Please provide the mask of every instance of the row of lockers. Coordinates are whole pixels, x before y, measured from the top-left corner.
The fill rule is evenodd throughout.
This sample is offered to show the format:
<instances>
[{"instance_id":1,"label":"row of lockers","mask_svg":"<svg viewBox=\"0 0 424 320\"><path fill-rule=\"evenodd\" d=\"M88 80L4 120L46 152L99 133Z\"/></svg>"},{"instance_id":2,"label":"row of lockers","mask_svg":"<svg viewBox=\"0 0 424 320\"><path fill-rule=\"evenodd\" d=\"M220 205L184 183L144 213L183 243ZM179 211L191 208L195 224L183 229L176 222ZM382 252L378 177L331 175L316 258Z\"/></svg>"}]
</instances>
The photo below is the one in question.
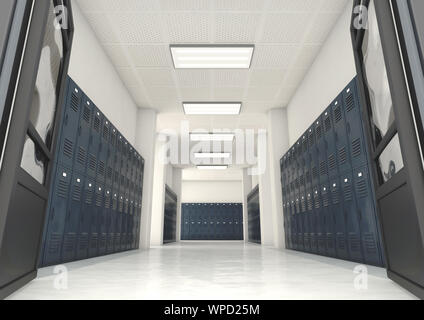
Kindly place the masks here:
<instances>
[{"instance_id":1,"label":"row of lockers","mask_svg":"<svg viewBox=\"0 0 424 320\"><path fill-rule=\"evenodd\" d=\"M178 199L176 194L166 185L165 203L164 210L164 228L163 241L165 244L169 243L176 242L177 238L177 209Z\"/></svg>"},{"instance_id":2,"label":"row of lockers","mask_svg":"<svg viewBox=\"0 0 424 320\"><path fill-rule=\"evenodd\" d=\"M117 139L112 138L115 129L105 132L104 125L114 128L109 121L90 101L72 80L68 78L68 88L60 134L60 146L56 155L55 174L50 194L40 262L42 266L50 265L93 257L138 248L141 216L144 160L118 132ZM110 165L112 171L120 170L117 179L105 177L103 169L98 168L104 164ZM94 160L95 168L91 168L89 160L84 167L80 151L83 147ZM97 137L99 128L103 127L101 141ZM90 111L86 112L85 106L90 106ZM103 150L107 150L105 158L102 154ZM87 119L90 119L87 128L83 129L87 124Z\"/></svg>"},{"instance_id":3,"label":"row of lockers","mask_svg":"<svg viewBox=\"0 0 424 320\"><path fill-rule=\"evenodd\" d=\"M260 214L259 191L259 186L256 186L251 192L248 196L248 237L249 241L254 243L261 244L261 231Z\"/></svg>"},{"instance_id":4,"label":"row of lockers","mask_svg":"<svg viewBox=\"0 0 424 320\"><path fill-rule=\"evenodd\" d=\"M375 202L367 159L367 149L364 138L362 120L356 84L356 79L354 79L281 160L281 174L286 242L287 248L380 266L383 265L383 259L378 228Z\"/></svg>"},{"instance_id":5,"label":"row of lockers","mask_svg":"<svg viewBox=\"0 0 424 320\"><path fill-rule=\"evenodd\" d=\"M181 234L181 240L243 240L243 205L239 203L186 203L182 205Z\"/></svg>"}]
</instances>

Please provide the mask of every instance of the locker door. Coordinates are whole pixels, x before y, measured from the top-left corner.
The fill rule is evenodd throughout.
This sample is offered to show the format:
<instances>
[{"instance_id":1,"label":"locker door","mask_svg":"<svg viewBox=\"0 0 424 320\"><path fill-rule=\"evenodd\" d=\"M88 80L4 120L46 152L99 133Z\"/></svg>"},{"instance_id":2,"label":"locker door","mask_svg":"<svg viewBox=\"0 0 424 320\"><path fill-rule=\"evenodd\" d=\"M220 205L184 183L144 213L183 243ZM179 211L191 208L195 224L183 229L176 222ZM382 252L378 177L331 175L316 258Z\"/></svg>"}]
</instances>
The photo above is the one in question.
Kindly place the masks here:
<instances>
[{"instance_id":1,"label":"locker door","mask_svg":"<svg viewBox=\"0 0 424 320\"><path fill-rule=\"evenodd\" d=\"M88 255L89 240L90 234L91 221L91 217L93 213L94 197L94 191L95 185L94 180L87 178L85 180L84 186L83 201L81 207L80 221L79 228L78 242L76 255L76 259L86 259Z\"/></svg>"},{"instance_id":2,"label":"locker door","mask_svg":"<svg viewBox=\"0 0 424 320\"><path fill-rule=\"evenodd\" d=\"M135 207L134 196L132 192L131 191L130 196L129 212L128 231L128 236L127 250L131 250L132 248L133 243L135 235L135 229L134 231L135 221L135 214L134 205Z\"/></svg>"},{"instance_id":3,"label":"locker door","mask_svg":"<svg viewBox=\"0 0 424 320\"><path fill-rule=\"evenodd\" d=\"M327 255L331 257L335 257L336 255L334 230L335 226L334 216L331 207L331 201L330 186L329 182L321 184L321 188L322 204L323 204L322 208L323 214L325 217L325 241L326 251Z\"/></svg>"},{"instance_id":4,"label":"locker door","mask_svg":"<svg viewBox=\"0 0 424 320\"><path fill-rule=\"evenodd\" d=\"M103 114L100 114L101 128L101 133L99 141L98 166L97 164L96 180L98 181L105 182L106 178L106 165L108 158L109 145L110 133L110 125L109 121L105 118Z\"/></svg>"},{"instance_id":5,"label":"locker door","mask_svg":"<svg viewBox=\"0 0 424 320\"><path fill-rule=\"evenodd\" d=\"M100 221L103 209L104 203L104 184L96 181L95 188L94 197L94 201L93 210L91 215L90 234L89 245L89 249L88 253L89 257L94 257L98 256L99 249L100 227Z\"/></svg>"},{"instance_id":6,"label":"locker door","mask_svg":"<svg viewBox=\"0 0 424 320\"><path fill-rule=\"evenodd\" d=\"M74 166L74 171L84 174L86 173L87 162L88 154L88 150L90 139L91 132L92 110L92 105L88 98L84 95L82 99L82 109L79 121L79 125L77 135L76 157L73 164Z\"/></svg>"},{"instance_id":7,"label":"locker door","mask_svg":"<svg viewBox=\"0 0 424 320\"><path fill-rule=\"evenodd\" d=\"M181 211L181 240L188 240L187 233L188 222L187 215L187 204L182 204Z\"/></svg>"},{"instance_id":8,"label":"locker door","mask_svg":"<svg viewBox=\"0 0 424 320\"><path fill-rule=\"evenodd\" d=\"M314 188L313 194L314 196L314 210L316 217L316 227L317 243L318 253L321 255L327 255L326 246L326 215L323 206L322 196L321 191L321 186L319 185ZM324 186L326 181L323 181Z\"/></svg>"},{"instance_id":9,"label":"locker door","mask_svg":"<svg viewBox=\"0 0 424 320\"><path fill-rule=\"evenodd\" d=\"M82 91L70 78L69 83L68 94L64 112L64 117L61 130L59 144L59 150L57 160L58 163L64 167L73 168L73 162L77 144L77 135L79 124L82 101Z\"/></svg>"},{"instance_id":10,"label":"locker door","mask_svg":"<svg viewBox=\"0 0 424 320\"><path fill-rule=\"evenodd\" d=\"M327 147L327 143L325 139L325 126L323 118L321 116L315 121L314 130L315 128L316 145L319 167L319 178L320 182L324 181L328 178Z\"/></svg>"},{"instance_id":11,"label":"locker door","mask_svg":"<svg viewBox=\"0 0 424 320\"><path fill-rule=\"evenodd\" d=\"M59 165L57 167L55 181L51 200L49 216L49 221L44 252L43 266L47 266L61 263L61 252L65 227L66 216L72 175L72 171Z\"/></svg>"},{"instance_id":12,"label":"locker door","mask_svg":"<svg viewBox=\"0 0 424 320\"><path fill-rule=\"evenodd\" d=\"M304 245L303 250L307 252L317 252L317 246L315 229L316 223L316 219L314 209L313 194L312 189L306 190L306 222L304 225Z\"/></svg>"},{"instance_id":13,"label":"locker door","mask_svg":"<svg viewBox=\"0 0 424 320\"><path fill-rule=\"evenodd\" d=\"M93 117L91 125L91 133L89 145L88 158L87 172L87 176L96 180L98 162L98 158L100 145L101 133L102 121L101 114L99 109L93 105Z\"/></svg>"},{"instance_id":14,"label":"locker door","mask_svg":"<svg viewBox=\"0 0 424 320\"><path fill-rule=\"evenodd\" d=\"M72 176L71 185L70 196L66 218L66 222L62 251L62 261L65 262L73 261L75 258L77 246L80 220L82 192L85 183L84 176L80 173L74 172Z\"/></svg>"},{"instance_id":15,"label":"locker door","mask_svg":"<svg viewBox=\"0 0 424 320\"><path fill-rule=\"evenodd\" d=\"M375 207L371 186L370 174L367 166L365 166L354 170L354 181L358 212L360 219L361 234L362 238L361 240L365 263L378 266L383 266L382 252L381 247L378 230L378 226Z\"/></svg>"},{"instance_id":16,"label":"locker door","mask_svg":"<svg viewBox=\"0 0 424 320\"><path fill-rule=\"evenodd\" d=\"M343 111L343 98L341 94L334 102L332 106L332 110L334 122L334 128L336 144L337 152L337 161L339 168L339 173L341 174L347 172L351 170L351 166L349 154L349 148L347 135L346 128L345 114Z\"/></svg>"},{"instance_id":17,"label":"locker door","mask_svg":"<svg viewBox=\"0 0 424 320\"><path fill-rule=\"evenodd\" d=\"M114 250L116 252L120 252L121 250L121 233L123 217L124 203L124 196L119 192L121 191L117 191L118 199L118 209L116 223L115 235Z\"/></svg>"},{"instance_id":18,"label":"locker door","mask_svg":"<svg viewBox=\"0 0 424 320\"><path fill-rule=\"evenodd\" d=\"M105 186L103 196L104 194L103 205L103 210L100 211L99 232L99 250L98 255L104 255L107 253L108 231L109 226L110 222L110 213L112 198L112 192L110 186Z\"/></svg>"},{"instance_id":19,"label":"locker door","mask_svg":"<svg viewBox=\"0 0 424 320\"><path fill-rule=\"evenodd\" d=\"M357 168L367 164L366 144L363 132L363 125L359 102L358 92L357 91L356 78L343 90L343 99L346 118L346 125L349 144L350 156L353 168Z\"/></svg>"},{"instance_id":20,"label":"locker door","mask_svg":"<svg viewBox=\"0 0 424 320\"><path fill-rule=\"evenodd\" d=\"M107 251L107 253L113 253L114 251L114 247L115 235L117 219L118 203L118 195L116 191L112 191L116 189L112 188L111 203L110 213L109 217L110 221L108 232Z\"/></svg>"},{"instance_id":21,"label":"locker door","mask_svg":"<svg viewBox=\"0 0 424 320\"><path fill-rule=\"evenodd\" d=\"M339 173L338 170L338 164L337 155L338 157L336 138L333 123L334 125L332 114L333 116L332 107L333 106L329 106L324 113L322 117L324 126L324 135L326 143L327 153L328 176L332 178L337 177ZM331 104L334 105L337 100Z\"/></svg>"},{"instance_id":22,"label":"locker door","mask_svg":"<svg viewBox=\"0 0 424 320\"><path fill-rule=\"evenodd\" d=\"M346 231L346 225L344 212L342 200L342 194L340 182L338 177L335 179L330 180L331 190L331 208L335 221L335 233L336 249L337 257L345 260L349 259L349 255L347 246Z\"/></svg>"},{"instance_id":23,"label":"locker door","mask_svg":"<svg viewBox=\"0 0 424 320\"><path fill-rule=\"evenodd\" d=\"M127 192L125 192L124 207L122 218L121 237L121 251L125 251L127 246L128 240L128 229L129 209L129 200Z\"/></svg>"},{"instance_id":24,"label":"locker door","mask_svg":"<svg viewBox=\"0 0 424 320\"><path fill-rule=\"evenodd\" d=\"M340 183L342 184L343 192L343 204L346 223L347 239L349 255L351 260L359 262L363 262L363 258L361 244L361 237L359 225L359 220L354 191L353 184L353 178L351 173L342 175Z\"/></svg>"}]
</instances>

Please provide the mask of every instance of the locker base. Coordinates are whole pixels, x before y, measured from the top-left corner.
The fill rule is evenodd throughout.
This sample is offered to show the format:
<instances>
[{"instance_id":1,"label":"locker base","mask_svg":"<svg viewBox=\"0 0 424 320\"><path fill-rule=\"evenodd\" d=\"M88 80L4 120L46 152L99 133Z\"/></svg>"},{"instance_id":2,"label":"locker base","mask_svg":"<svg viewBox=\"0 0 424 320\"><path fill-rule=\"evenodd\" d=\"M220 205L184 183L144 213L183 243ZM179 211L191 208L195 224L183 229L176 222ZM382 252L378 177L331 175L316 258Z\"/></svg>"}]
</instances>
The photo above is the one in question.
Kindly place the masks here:
<instances>
[{"instance_id":1,"label":"locker base","mask_svg":"<svg viewBox=\"0 0 424 320\"><path fill-rule=\"evenodd\" d=\"M387 274L389 278L398 284L402 287L416 296L421 299L424 300L424 288L419 285L408 280L389 270L387 270Z\"/></svg>"},{"instance_id":2,"label":"locker base","mask_svg":"<svg viewBox=\"0 0 424 320\"><path fill-rule=\"evenodd\" d=\"M20 278L9 284L4 287L0 288L0 300L4 299L10 295L14 292L21 288L31 281L36 278L37 274L37 271L32 271L32 272Z\"/></svg>"}]
</instances>

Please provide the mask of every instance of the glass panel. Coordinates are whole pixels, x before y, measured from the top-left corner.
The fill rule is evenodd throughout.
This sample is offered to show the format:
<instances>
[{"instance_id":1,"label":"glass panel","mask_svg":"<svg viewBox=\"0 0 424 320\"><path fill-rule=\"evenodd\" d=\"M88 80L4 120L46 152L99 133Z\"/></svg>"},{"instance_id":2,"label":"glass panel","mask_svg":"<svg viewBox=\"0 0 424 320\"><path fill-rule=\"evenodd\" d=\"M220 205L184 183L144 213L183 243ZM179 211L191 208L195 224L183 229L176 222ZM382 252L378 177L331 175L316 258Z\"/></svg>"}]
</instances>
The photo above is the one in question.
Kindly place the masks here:
<instances>
[{"instance_id":1,"label":"glass panel","mask_svg":"<svg viewBox=\"0 0 424 320\"><path fill-rule=\"evenodd\" d=\"M404 166L400 144L399 137L397 133L396 135L390 142L384 150L379 158L378 162L379 172L381 184L385 183L395 176Z\"/></svg>"},{"instance_id":2,"label":"glass panel","mask_svg":"<svg viewBox=\"0 0 424 320\"><path fill-rule=\"evenodd\" d=\"M36 180L41 184L44 184L45 180L46 166L46 160L43 153L37 148L31 138L27 136L25 142L24 146L22 159L21 163L21 167Z\"/></svg>"},{"instance_id":3,"label":"glass panel","mask_svg":"<svg viewBox=\"0 0 424 320\"><path fill-rule=\"evenodd\" d=\"M30 116L30 121L34 126L38 133L49 148L51 147L51 137L54 121L57 98L57 89L60 72L62 66L63 52L63 45L62 30L55 28L54 21L56 16L54 12L53 1L50 1L51 5L41 55L40 62Z\"/></svg>"},{"instance_id":4,"label":"glass panel","mask_svg":"<svg viewBox=\"0 0 424 320\"><path fill-rule=\"evenodd\" d=\"M388 131L395 119L391 94L388 81L379 29L374 5L374 1L370 1L368 16L368 29L365 33L362 49L365 72L365 78L369 92L371 107L371 112L370 116L372 123L375 142L375 147L379 144Z\"/></svg>"}]
</instances>

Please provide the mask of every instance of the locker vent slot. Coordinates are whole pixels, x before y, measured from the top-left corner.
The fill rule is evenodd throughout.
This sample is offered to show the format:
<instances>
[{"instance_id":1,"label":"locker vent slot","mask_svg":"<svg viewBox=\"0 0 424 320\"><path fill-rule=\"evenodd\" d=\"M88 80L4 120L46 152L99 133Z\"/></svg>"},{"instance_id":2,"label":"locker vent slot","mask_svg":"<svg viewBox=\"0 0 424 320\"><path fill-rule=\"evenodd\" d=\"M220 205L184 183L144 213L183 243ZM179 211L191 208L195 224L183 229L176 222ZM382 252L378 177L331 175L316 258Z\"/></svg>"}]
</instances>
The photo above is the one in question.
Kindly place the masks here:
<instances>
[{"instance_id":1,"label":"locker vent slot","mask_svg":"<svg viewBox=\"0 0 424 320\"><path fill-rule=\"evenodd\" d=\"M320 209L320 202L319 195L315 195L314 197L315 209Z\"/></svg>"},{"instance_id":2,"label":"locker vent slot","mask_svg":"<svg viewBox=\"0 0 424 320\"><path fill-rule=\"evenodd\" d=\"M333 189L332 192L332 200L334 205L336 205L340 203L340 196L339 189Z\"/></svg>"},{"instance_id":3,"label":"locker vent slot","mask_svg":"<svg viewBox=\"0 0 424 320\"><path fill-rule=\"evenodd\" d=\"M346 102L346 108L347 112L348 112L352 111L355 107L353 94L349 94L346 98L345 104Z\"/></svg>"},{"instance_id":4,"label":"locker vent slot","mask_svg":"<svg viewBox=\"0 0 424 320\"><path fill-rule=\"evenodd\" d=\"M102 205L102 193L98 192L96 192L96 205L97 207L101 207Z\"/></svg>"},{"instance_id":5,"label":"locker vent slot","mask_svg":"<svg viewBox=\"0 0 424 320\"><path fill-rule=\"evenodd\" d=\"M357 234L353 233L350 233L349 236L349 245L351 252L360 252L360 240Z\"/></svg>"},{"instance_id":6,"label":"locker vent slot","mask_svg":"<svg viewBox=\"0 0 424 320\"><path fill-rule=\"evenodd\" d=\"M99 133L100 131L100 118L99 118L96 116L94 120L94 127L95 131Z\"/></svg>"},{"instance_id":7,"label":"locker vent slot","mask_svg":"<svg viewBox=\"0 0 424 320\"><path fill-rule=\"evenodd\" d=\"M334 237L332 233L327 233L327 249L334 249Z\"/></svg>"},{"instance_id":8,"label":"locker vent slot","mask_svg":"<svg viewBox=\"0 0 424 320\"><path fill-rule=\"evenodd\" d=\"M332 128L331 124L331 120L330 117L327 117L324 122L325 129L326 130L324 131L328 133Z\"/></svg>"},{"instance_id":9,"label":"locker vent slot","mask_svg":"<svg viewBox=\"0 0 424 320\"><path fill-rule=\"evenodd\" d=\"M98 234L96 233L91 233L90 245L90 249L97 249L98 243Z\"/></svg>"},{"instance_id":10,"label":"locker vent slot","mask_svg":"<svg viewBox=\"0 0 424 320\"><path fill-rule=\"evenodd\" d=\"M77 95L73 94L72 93L71 102L71 108L74 112L78 112L79 110L79 99Z\"/></svg>"},{"instance_id":11,"label":"locker vent slot","mask_svg":"<svg viewBox=\"0 0 424 320\"><path fill-rule=\"evenodd\" d=\"M317 140L320 140L322 137L322 128L320 125L316 127L316 132Z\"/></svg>"},{"instance_id":12,"label":"locker vent slot","mask_svg":"<svg viewBox=\"0 0 424 320\"><path fill-rule=\"evenodd\" d=\"M321 176L325 176L327 173L327 166L326 161L324 161L320 163L320 172Z\"/></svg>"},{"instance_id":13,"label":"locker vent slot","mask_svg":"<svg viewBox=\"0 0 424 320\"><path fill-rule=\"evenodd\" d=\"M313 146L315 141L314 136L314 134L312 133L308 135L310 136L308 138L309 142L309 146L311 147Z\"/></svg>"},{"instance_id":14,"label":"locker vent slot","mask_svg":"<svg viewBox=\"0 0 424 320\"><path fill-rule=\"evenodd\" d=\"M323 205L324 207L328 207L329 205L329 200L328 193L322 193Z\"/></svg>"},{"instance_id":15,"label":"locker vent slot","mask_svg":"<svg viewBox=\"0 0 424 320\"><path fill-rule=\"evenodd\" d=\"M308 207L308 211L314 210L313 209L313 202L311 197L308 197L307 201Z\"/></svg>"},{"instance_id":16,"label":"locker vent slot","mask_svg":"<svg viewBox=\"0 0 424 320\"><path fill-rule=\"evenodd\" d=\"M85 202L87 205L91 205L92 203L92 199L93 193L92 189L86 189L85 191L86 195Z\"/></svg>"},{"instance_id":17,"label":"locker vent slot","mask_svg":"<svg viewBox=\"0 0 424 320\"><path fill-rule=\"evenodd\" d=\"M94 172L96 171L96 157L94 155L90 154L89 155L89 169Z\"/></svg>"},{"instance_id":18,"label":"locker vent slot","mask_svg":"<svg viewBox=\"0 0 424 320\"><path fill-rule=\"evenodd\" d=\"M344 200L347 201L352 201L353 198L352 187L351 185L348 185L344 186Z\"/></svg>"},{"instance_id":19,"label":"locker vent slot","mask_svg":"<svg viewBox=\"0 0 424 320\"><path fill-rule=\"evenodd\" d=\"M107 171L107 175L108 179L109 179L111 180L113 176L113 169L109 166L108 165Z\"/></svg>"},{"instance_id":20,"label":"locker vent slot","mask_svg":"<svg viewBox=\"0 0 424 320\"><path fill-rule=\"evenodd\" d=\"M112 208L114 211L117 210L118 202L116 198L114 198L112 202Z\"/></svg>"},{"instance_id":21,"label":"locker vent slot","mask_svg":"<svg viewBox=\"0 0 424 320\"><path fill-rule=\"evenodd\" d=\"M106 196L105 201L105 209L109 209L110 208L111 200L109 196Z\"/></svg>"},{"instance_id":22,"label":"locker vent slot","mask_svg":"<svg viewBox=\"0 0 424 320\"><path fill-rule=\"evenodd\" d=\"M84 166L86 161L86 150L85 152L84 148L80 147L79 148L77 156L77 161L80 165Z\"/></svg>"},{"instance_id":23,"label":"locker vent slot","mask_svg":"<svg viewBox=\"0 0 424 320\"><path fill-rule=\"evenodd\" d=\"M64 242L64 246L65 252L74 252L75 249L76 235L75 233L67 233L65 236Z\"/></svg>"},{"instance_id":24,"label":"locker vent slot","mask_svg":"<svg viewBox=\"0 0 424 320\"><path fill-rule=\"evenodd\" d=\"M359 180L357 183L357 192L359 196L359 198L364 198L368 196L367 186L366 185L366 181L364 180Z\"/></svg>"},{"instance_id":25,"label":"locker vent slot","mask_svg":"<svg viewBox=\"0 0 424 320\"><path fill-rule=\"evenodd\" d=\"M328 162L330 171L332 171L336 169L336 158L334 154L331 154L328 158Z\"/></svg>"},{"instance_id":26,"label":"locker vent slot","mask_svg":"<svg viewBox=\"0 0 424 320\"><path fill-rule=\"evenodd\" d=\"M316 180L318 177L318 171L317 167L313 167L312 170L312 175L314 180Z\"/></svg>"},{"instance_id":27,"label":"locker vent slot","mask_svg":"<svg viewBox=\"0 0 424 320\"><path fill-rule=\"evenodd\" d=\"M103 129L103 136L104 140L108 141L109 135L109 127L105 125Z\"/></svg>"},{"instance_id":28,"label":"locker vent slot","mask_svg":"<svg viewBox=\"0 0 424 320\"><path fill-rule=\"evenodd\" d=\"M87 250L88 248L88 234L86 233L81 233L79 236L79 250Z\"/></svg>"},{"instance_id":29,"label":"locker vent slot","mask_svg":"<svg viewBox=\"0 0 424 320\"><path fill-rule=\"evenodd\" d=\"M376 254L377 252L377 248L375 238L373 234L371 233L366 233L365 235L364 233L365 248L367 253L370 254Z\"/></svg>"},{"instance_id":30,"label":"locker vent slot","mask_svg":"<svg viewBox=\"0 0 424 320\"><path fill-rule=\"evenodd\" d=\"M68 186L67 182L63 180L59 180L57 192L57 195L62 198L64 198L66 199L68 195Z\"/></svg>"},{"instance_id":31,"label":"locker vent slot","mask_svg":"<svg viewBox=\"0 0 424 320\"><path fill-rule=\"evenodd\" d=\"M360 156L361 154L361 141L358 137L358 139L355 139L352 143L352 155L354 158Z\"/></svg>"},{"instance_id":32,"label":"locker vent slot","mask_svg":"<svg viewBox=\"0 0 424 320\"><path fill-rule=\"evenodd\" d=\"M74 188L72 198L73 201L80 202L81 198L81 187L79 185L75 185Z\"/></svg>"},{"instance_id":33,"label":"locker vent slot","mask_svg":"<svg viewBox=\"0 0 424 320\"><path fill-rule=\"evenodd\" d=\"M344 233L337 233L336 237L337 241L337 248L340 250L345 250L346 248L346 244L345 240L346 241Z\"/></svg>"},{"instance_id":34,"label":"locker vent slot","mask_svg":"<svg viewBox=\"0 0 424 320\"><path fill-rule=\"evenodd\" d=\"M342 165L346 163L347 161L347 156L346 147L344 147L339 150L339 157L340 165Z\"/></svg>"},{"instance_id":35,"label":"locker vent slot","mask_svg":"<svg viewBox=\"0 0 424 320\"><path fill-rule=\"evenodd\" d=\"M305 212L306 210L306 201L304 197L301 201L301 206L302 212Z\"/></svg>"},{"instance_id":36,"label":"locker vent slot","mask_svg":"<svg viewBox=\"0 0 424 320\"><path fill-rule=\"evenodd\" d=\"M91 117L91 110L87 107L85 105L83 112L83 120L88 124L90 123Z\"/></svg>"},{"instance_id":37,"label":"locker vent slot","mask_svg":"<svg viewBox=\"0 0 424 320\"><path fill-rule=\"evenodd\" d=\"M104 176L105 174L105 163L103 161L99 161L98 170L99 175Z\"/></svg>"},{"instance_id":38,"label":"locker vent slot","mask_svg":"<svg viewBox=\"0 0 424 320\"><path fill-rule=\"evenodd\" d=\"M305 185L305 182L304 175L301 175L299 181L300 181L300 185L303 186Z\"/></svg>"},{"instance_id":39,"label":"locker vent slot","mask_svg":"<svg viewBox=\"0 0 424 320\"><path fill-rule=\"evenodd\" d=\"M55 254L59 252L61 246L61 242L62 238L61 234L56 233L52 233L50 237L49 242L48 250L49 254Z\"/></svg>"},{"instance_id":40,"label":"locker vent slot","mask_svg":"<svg viewBox=\"0 0 424 320\"><path fill-rule=\"evenodd\" d=\"M120 200L119 203L119 208L118 209L119 213L122 213L123 211L123 205L124 205L122 200Z\"/></svg>"},{"instance_id":41,"label":"locker vent slot","mask_svg":"<svg viewBox=\"0 0 424 320\"><path fill-rule=\"evenodd\" d=\"M63 154L67 157L72 159L73 155L73 142L66 138L64 142L64 145Z\"/></svg>"},{"instance_id":42,"label":"locker vent slot","mask_svg":"<svg viewBox=\"0 0 424 320\"><path fill-rule=\"evenodd\" d=\"M342 119L342 111L340 107L341 106L339 106L334 109L334 114L335 122L337 123L341 121Z\"/></svg>"}]
</instances>

